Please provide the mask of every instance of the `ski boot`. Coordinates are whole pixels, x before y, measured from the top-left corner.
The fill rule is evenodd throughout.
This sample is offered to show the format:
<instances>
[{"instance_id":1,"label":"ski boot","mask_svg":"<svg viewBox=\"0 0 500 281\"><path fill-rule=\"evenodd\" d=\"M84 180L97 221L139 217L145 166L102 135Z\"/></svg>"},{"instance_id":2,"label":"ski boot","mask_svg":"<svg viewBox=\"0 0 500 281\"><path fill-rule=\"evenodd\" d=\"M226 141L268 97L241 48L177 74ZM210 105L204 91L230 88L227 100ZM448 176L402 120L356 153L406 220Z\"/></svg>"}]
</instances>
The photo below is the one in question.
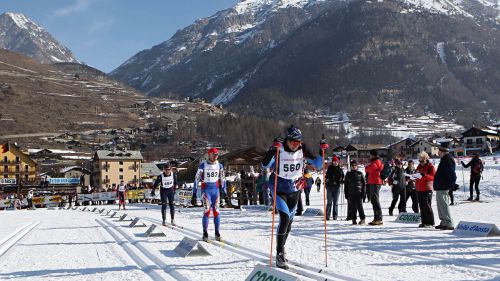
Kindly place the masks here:
<instances>
[{"instance_id":1,"label":"ski boot","mask_svg":"<svg viewBox=\"0 0 500 281\"><path fill-rule=\"evenodd\" d=\"M176 223L174 219L171 219L171 224L172 226L176 226Z\"/></svg>"},{"instance_id":2,"label":"ski boot","mask_svg":"<svg viewBox=\"0 0 500 281\"><path fill-rule=\"evenodd\" d=\"M363 219L359 221L358 225L366 225L365 220Z\"/></svg>"},{"instance_id":3,"label":"ski boot","mask_svg":"<svg viewBox=\"0 0 500 281\"><path fill-rule=\"evenodd\" d=\"M204 230L202 239L204 242L208 242L208 233L209 232L205 231Z\"/></svg>"},{"instance_id":4,"label":"ski boot","mask_svg":"<svg viewBox=\"0 0 500 281\"><path fill-rule=\"evenodd\" d=\"M221 236L219 232L215 232L215 237L216 241L222 242Z\"/></svg>"},{"instance_id":5,"label":"ski boot","mask_svg":"<svg viewBox=\"0 0 500 281\"><path fill-rule=\"evenodd\" d=\"M466 200L469 201L473 201L473 197L471 196Z\"/></svg>"},{"instance_id":6,"label":"ski boot","mask_svg":"<svg viewBox=\"0 0 500 281\"><path fill-rule=\"evenodd\" d=\"M287 262L284 256L284 253L278 253L276 257L276 265L279 269L280 268L287 270L289 269Z\"/></svg>"},{"instance_id":7,"label":"ski boot","mask_svg":"<svg viewBox=\"0 0 500 281\"><path fill-rule=\"evenodd\" d=\"M163 226L167 226L165 220L163 220L162 224Z\"/></svg>"},{"instance_id":8,"label":"ski boot","mask_svg":"<svg viewBox=\"0 0 500 281\"><path fill-rule=\"evenodd\" d=\"M474 201L480 201L479 195L478 194Z\"/></svg>"}]
</instances>

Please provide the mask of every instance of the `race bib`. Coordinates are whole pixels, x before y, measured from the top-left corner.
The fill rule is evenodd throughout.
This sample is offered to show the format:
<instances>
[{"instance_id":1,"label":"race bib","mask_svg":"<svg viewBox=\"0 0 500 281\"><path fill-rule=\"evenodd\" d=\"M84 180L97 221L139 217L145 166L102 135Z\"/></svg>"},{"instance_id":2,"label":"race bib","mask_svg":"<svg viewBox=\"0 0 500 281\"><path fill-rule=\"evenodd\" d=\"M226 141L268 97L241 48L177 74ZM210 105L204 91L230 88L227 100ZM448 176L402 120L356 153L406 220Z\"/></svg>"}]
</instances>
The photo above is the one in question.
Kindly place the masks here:
<instances>
[{"instance_id":1,"label":"race bib","mask_svg":"<svg viewBox=\"0 0 500 281\"><path fill-rule=\"evenodd\" d=\"M125 191L125 185L120 185L119 184L118 191L123 192Z\"/></svg>"},{"instance_id":2,"label":"race bib","mask_svg":"<svg viewBox=\"0 0 500 281\"><path fill-rule=\"evenodd\" d=\"M218 181L220 176L220 167L218 162L214 164L211 164L205 163L204 172L204 182L209 183L213 183Z\"/></svg>"},{"instance_id":3,"label":"race bib","mask_svg":"<svg viewBox=\"0 0 500 281\"><path fill-rule=\"evenodd\" d=\"M295 180L303 176L304 158L302 149L295 152L289 152L285 151L283 147L280 148L279 168L278 173L279 173L279 177L292 180Z\"/></svg>"},{"instance_id":4,"label":"race bib","mask_svg":"<svg viewBox=\"0 0 500 281\"><path fill-rule=\"evenodd\" d=\"M162 188L172 188L174 184L174 178L172 173L170 176L164 176L163 172L161 175L162 179Z\"/></svg>"}]
</instances>

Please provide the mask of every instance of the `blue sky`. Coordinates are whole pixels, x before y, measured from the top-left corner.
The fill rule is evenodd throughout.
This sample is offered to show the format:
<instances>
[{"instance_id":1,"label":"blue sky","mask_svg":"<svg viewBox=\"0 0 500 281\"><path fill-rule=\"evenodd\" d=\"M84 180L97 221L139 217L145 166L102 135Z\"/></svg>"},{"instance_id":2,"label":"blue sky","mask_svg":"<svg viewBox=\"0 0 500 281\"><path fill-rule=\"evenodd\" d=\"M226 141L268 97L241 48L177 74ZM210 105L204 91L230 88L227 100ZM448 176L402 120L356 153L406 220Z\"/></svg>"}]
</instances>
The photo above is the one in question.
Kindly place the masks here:
<instances>
[{"instance_id":1,"label":"blue sky","mask_svg":"<svg viewBox=\"0 0 500 281\"><path fill-rule=\"evenodd\" d=\"M129 58L140 51L151 47L169 39L176 31L193 23L196 19L211 16L216 12L233 6L240 0L1 0L0 14L4 12L21 12L47 30L53 37L64 45L71 49L77 59L103 71L108 72L114 69Z\"/></svg>"}]
</instances>

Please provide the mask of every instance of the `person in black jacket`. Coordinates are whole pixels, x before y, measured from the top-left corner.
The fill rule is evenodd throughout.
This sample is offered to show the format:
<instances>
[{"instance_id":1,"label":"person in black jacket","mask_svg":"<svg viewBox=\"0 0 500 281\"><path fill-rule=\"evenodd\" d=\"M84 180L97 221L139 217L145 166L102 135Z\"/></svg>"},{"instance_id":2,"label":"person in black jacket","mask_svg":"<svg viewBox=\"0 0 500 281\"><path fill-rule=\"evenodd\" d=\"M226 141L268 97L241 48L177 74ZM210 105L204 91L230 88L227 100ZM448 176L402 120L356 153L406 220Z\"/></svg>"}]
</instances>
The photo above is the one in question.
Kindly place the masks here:
<instances>
[{"instance_id":1,"label":"person in black jacket","mask_svg":"<svg viewBox=\"0 0 500 281\"><path fill-rule=\"evenodd\" d=\"M416 181L408 176L405 177L406 183L406 197L405 202L406 200L406 203L411 196L412 202L412 209L414 213L419 213L419 209L415 182ZM409 160L408 163L406 170L405 168L405 173L408 175L412 175L416 172L413 160Z\"/></svg>"},{"instance_id":2,"label":"person in black jacket","mask_svg":"<svg viewBox=\"0 0 500 281\"><path fill-rule=\"evenodd\" d=\"M394 164L395 162L395 167L389 177L392 183L392 190L393 198L391 204L389 208L389 215L391 216L393 215L393 211L395 207L398 200L399 199L398 207L399 213L406 212L406 185L404 173L403 164L399 159L395 159Z\"/></svg>"},{"instance_id":3,"label":"person in black jacket","mask_svg":"<svg viewBox=\"0 0 500 281\"><path fill-rule=\"evenodd\" d=\"M357 162L353 159L350 164L351 170L346 173L344 183L345 193L345 197L348 201L349 211L352 217L352 224L355 225L357 224L357 212L359 212L359 216L361 220L359 222L360 226L365 224L365 216L362 201L366 194L366 186L365 179L363 173L358 170Z\"/></svg>"},{"instance_id":4,"label":"person in black jacket","mask_svg":"<svg viewBox=\"0 0 500 281\"><path fill-rule=\"evenodd\" d=\"M466 200L471 201L473 200L473 187L475 186L476 193L477 197L476 196L475 201L479 201L480 192L479 189L479 184L481 177L482 172L484 167L482 161L477 153L474 153L474 157L473 158L470 162L466 164L462 161L461 162L462 166L465 168L471 167L470 182L470 197Z\"/></svg>"},{"instance_id":5,"label":"person in black jacket","mask_svg":"<svg viewBox=\"0 0 500 281\"><path fill-rule=\"evenodd\" d=\"M340 188L341 183L343 183L344 173L342 169L339 165L339 158L335 156L332 157L332 162L328 168L326 174L327 203L326 210L326 220L330 220L330 215L332 212L332 206L333 208L333 220L337 220L338 216L338 200Z\"/></svg>"},{"instance_id":6,"label":"person in black jacket","mask_svg":"<svg viewBox=\"0 0 500 281\"><path fill-rule=\"evenodd\" d=\"M455 170L455 162L453 158L448 154L448 149L444 147L439 147L439 155L441 158L440 162L434 177L433 187L436 192L436 198L439 218L441 221L439 225L434 228L444 230L453 230L454 228L449 208L449 195L448 193L450 189L454 188L455 183L457 178Z\"/></svg>"}]
</instances>

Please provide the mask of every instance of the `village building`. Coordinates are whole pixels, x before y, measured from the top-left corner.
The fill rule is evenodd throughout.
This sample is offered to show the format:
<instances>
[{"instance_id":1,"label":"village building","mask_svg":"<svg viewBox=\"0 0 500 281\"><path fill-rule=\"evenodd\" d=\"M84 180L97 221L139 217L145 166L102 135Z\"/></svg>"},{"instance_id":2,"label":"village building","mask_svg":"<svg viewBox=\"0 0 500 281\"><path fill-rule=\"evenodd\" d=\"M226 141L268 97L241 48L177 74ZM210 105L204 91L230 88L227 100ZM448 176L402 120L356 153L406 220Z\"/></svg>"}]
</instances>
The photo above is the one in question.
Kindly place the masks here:
<instances>
[{"instance_id":1,"label":"village building","mask_svg":"<svg viewBox=\"0 0 500 281\"><path fill-rule=\"evenodd\" d=\"M462 141L465 147L466 153L467 154L487 152L491 153L498 150L500 145L500 134L498 131L490 129L482 129L473 127L462 133L463 140Z\"/></svg>"},{"instance_id":2,"label":"village building","mask_svg":"<svg viewBox=\"0 0 500 281\"><path fill-rule=\"evenodd\" d=\"M425 151L431 158L436 157L438 157L438 153L439 145L435 143L430 142L426 140L419 140L415 142L415 143L411 145L412 149L412 158L418 158L418 155L423 151Z\"/></svg>"},{"instance_id":3,"label":"village building","mask_svg":"<svg viewBox=\"0 0 500 281\"><path fill-rule=\"evenodd\" d=\"M136 187L140 186L141 172L141 163L143 158L140 152L141 151L101 150L96 151L92 160L92 186L95 187L106 190L114 189L119 185L121 181L131 186Z\"/></svg>"},{"instance_id":4,"label":"village building","mask_svg":"<svg viewBox=\"0 0 500 281\"><path fill-rule=\"evenodd\" d=\"M20 180L22 184L34 184L36 180L37 170L38 165L28 154L23 152L15 143L8 142L0 145L0 178L7 179L14 179L17 184ZM7 182L9 180L3 180Z\"/></svg>"}]
</instances>

